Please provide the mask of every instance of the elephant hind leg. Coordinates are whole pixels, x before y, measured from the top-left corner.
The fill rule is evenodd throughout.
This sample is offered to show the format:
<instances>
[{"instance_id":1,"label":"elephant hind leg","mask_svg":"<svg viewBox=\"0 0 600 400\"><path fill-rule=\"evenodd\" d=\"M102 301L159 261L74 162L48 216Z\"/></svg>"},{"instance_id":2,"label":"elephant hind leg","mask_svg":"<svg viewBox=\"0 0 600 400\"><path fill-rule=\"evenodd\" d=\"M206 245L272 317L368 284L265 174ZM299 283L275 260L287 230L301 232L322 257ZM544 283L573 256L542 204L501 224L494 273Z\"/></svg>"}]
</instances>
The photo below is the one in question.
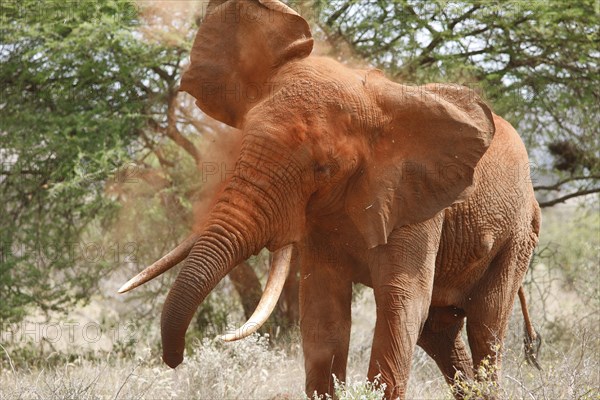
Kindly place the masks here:
<instances>
[{"instance_id":1,"label":"elephant hind leg","mask_svg":"<svg viewBox=\"0 0 600 400\"><path fill-rule=\"evenodd\" d=\"M501 364L501 349L513 306L524 275L528 267L534 243L526 241L521 242L515 241L507 244L495 257L490 264L487 274L471 294L469 303L465 309L467 320L467 331L475 372L481 366L483 361L487 359L491 368L488 375L495 381L498 377Z\"/></svg>"},{"instance_id":2,"label":"elephant hind leg","mask_svg":"<svg viewBox=\"0 0 600 400\"><path fill-rule=\"evenodd\" d=\"M462 375L463 379L473 380L472 364L472 360L470 355L461 336L462 329L465 315L463 310L452 307L431 307L429 314L417 343L436 363L445 377L447 383L452 386L455 382L456 373ZM458 399L462 398L459 393L455 393L455 397Z\"/></svg>"}]
</instances>

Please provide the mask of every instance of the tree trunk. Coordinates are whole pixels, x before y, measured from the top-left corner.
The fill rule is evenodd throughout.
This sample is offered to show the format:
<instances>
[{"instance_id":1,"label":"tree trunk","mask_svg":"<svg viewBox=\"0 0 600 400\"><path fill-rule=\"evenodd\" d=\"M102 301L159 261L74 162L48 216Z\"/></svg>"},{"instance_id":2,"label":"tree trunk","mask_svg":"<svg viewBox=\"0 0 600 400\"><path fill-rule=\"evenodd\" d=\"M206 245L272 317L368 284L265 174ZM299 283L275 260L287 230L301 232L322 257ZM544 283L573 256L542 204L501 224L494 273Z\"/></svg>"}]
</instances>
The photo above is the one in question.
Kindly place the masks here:
<instances>
[{"instance_id":1,"label":"tree trunk","mask_svg":"<svg viewBox=\"0 0 600 400\"><path fill-rule=\"evenodd\" d=\"M274 311L272 318L275 326L267 326L266 324L261 328L260 332L273 334L274 329L278 328L285 332L299 324L299 264L297 257L293 256L290 268L290 273L287 278L277 307ZM256 308L262 294L262 287L259 278L253 269L246 261L238 265L229 273L229 277L233 283L234 287L240 298L246 319L249 319Z\"/></svg>"},{"instance_id":2,"label":"tree trunk","mask_svg":"<svg viewBox=\"0 0 600 400\"><path fill-rule=\"evenodd\" d=\"M297 251L294 249L290 267L290 272L286 280L279 302L276 312L283 329L288 330L296 326L298 326L300 313L299 308L299 281L300 265Z\"/></svg>"},{"instance_id":3,"label":"tree trunk","mask_svg":"<svg viewBox=\"0 0 600 400\"><path fill-rule=\"evenodd\" d=\"M250 265L246 262L243 262L238 265L228 274L233 284L235 289L240 297L246 319L250 318L259 302L262 294L262 288L258 277Z\"/></svg>"}]
</instances>

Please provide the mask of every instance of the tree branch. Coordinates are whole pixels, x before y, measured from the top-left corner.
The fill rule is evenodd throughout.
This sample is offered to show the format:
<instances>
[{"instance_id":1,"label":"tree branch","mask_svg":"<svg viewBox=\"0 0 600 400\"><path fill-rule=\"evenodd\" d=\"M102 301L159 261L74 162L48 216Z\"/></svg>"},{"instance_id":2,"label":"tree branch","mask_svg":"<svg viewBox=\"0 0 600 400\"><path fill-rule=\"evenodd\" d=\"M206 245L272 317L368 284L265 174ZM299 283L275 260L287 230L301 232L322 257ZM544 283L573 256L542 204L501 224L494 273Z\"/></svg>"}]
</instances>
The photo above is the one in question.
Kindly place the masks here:
<instances>
[{"instance_id":1,"label":"tree branch","mask_svg":"<svg viewBox=\"0 0 600 400\"><path fill-rule=\"evenodd\" d=\"M440 33L434 29L427 23L422 20L411 5L407 4L406 9L412 16L416 18L417 22L431 33L432 37Z\"/></svg>"},{"instance_id":2,"label":"tree branch","mask_svg":"<svg viewBox=\"0 0 600 400\"><path fill-rule=\"evenodd\" d=\"M173 88L169 93L167 113L167 120L166 135L187 152L191 156L192 156L196 164L199 165L201 161L200 153L194 144L190 140L183 136L177 127L176 108L177 88Z\"/></svg>"},{"instance_id":3,"label":"tree branch","mask_svg":"<svg viewBox=\"0 0 600 400\"><path fill-rule=\"evenodd\" d=\"M198 134L203 134L210 130L210 127L206 124L201 122L196 118L190 114L188 109L184 107L180 107L181 116L181 120L186 123L194 127Z\"/></svg>"},{"instance_id":4,"label":"tree branch","mask_svg":"<svg viewBox=\"0 0 600 400\"><path fill-rule=\"evenodd\" d=\"M325 23L327 26L332 27L333 25L340 16L345 13L350 6L352 2L347 2L341 7L337 10L327 19Z\"/></svg>"},{"instance_id":5,"label":"tree branch","mask_svg":"<svg viewBox=\"0 0 600 400\"><path fill-rule=\"evenodd\" d=\"M166 82L169 84L173 81L173 77L167 73L167 72L162 69L158 67L152 67L151 69L158 75Z\"/></svg>"},{"instance_id":6,"label":"tree branch","mask_svg":"<svg viewBox=\"0 0 600 400\"><path fill-rule=\"evenodd\" d=\"M600 193L600 188L596 188L592 189L579 191L551 200L544 202L540 202L539 205L542 208L550 207L560 203L563 203L568 200L572 198L583 196L595 193Z\"/></svg>"},{"instance_id":7,"label":"tree branch","mask_svg":"<svg viewBox=\"0 0 600 400\"><path fill-rule=\"evenodd\" d=\"M590 176L580 176L570 177L559 181L552 185L534 186L533 190L548 191L553 191L560 190L562 185L571 182L581 180L589 180L600 179L600 176L596 175Z\"/></svg>"},{"instance_id":8,"label":"tree branch","mask_svg":"<svg viewBox=\"0 0 600 400\"><path fill-rule=\"evenodd\" d=\"M476 4L468 10L466 12L450 22L448 25L449 30L452 31L457 24L465 20L476 11L481 8L481 4Z\"/></svg>"},{"instance_id":9,"label":"tree branch","mask_svg":"<svg viewBox=\"0 0 600 400\"><path fill-rule=\"evenodd\" d=\"M171 161L166 159L163 153L160 149L155 146L155 143L150 140L142 129L139 133L145 143L145 147L149 149L153 153L154 153L162 167L173 167L176 165ZM150 124L156 127L159 125L153 120L151 120L153 124Z\"/></svg>"}]
</instances>

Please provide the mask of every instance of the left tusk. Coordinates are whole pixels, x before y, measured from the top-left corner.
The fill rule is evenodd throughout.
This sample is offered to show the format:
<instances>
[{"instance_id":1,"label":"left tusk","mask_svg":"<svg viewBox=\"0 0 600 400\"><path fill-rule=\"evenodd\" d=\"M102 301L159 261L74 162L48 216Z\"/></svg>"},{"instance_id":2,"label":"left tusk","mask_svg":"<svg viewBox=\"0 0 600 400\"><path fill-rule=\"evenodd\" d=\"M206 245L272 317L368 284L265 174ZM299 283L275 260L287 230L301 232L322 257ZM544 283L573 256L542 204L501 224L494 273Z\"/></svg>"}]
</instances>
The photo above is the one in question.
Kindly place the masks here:
<instances>
[{"instance_id":1,"label":"left tusk","mask_svg":"<svg viewBox=\"0 0 600 400\"><path fill-rule=\"evenodd\" d=\"M118 293L124 293L133 289L155 278L176 265L187 257L195 243L196 243L200 236L199 234L194 233L189 236L173 250L132 278L122 286L118 291Z\"/></svg>"},{"instance_id":2,"label":"left tusk","mask_svg":"<svg viewBox=\"0 0 600 400\"><path fill-rule=\"evenodd\" d=\"M251 335L257 331L266 321L269 317L274 309L280 296L289 272L292 253L293 245L288 245L283 248L275 252L271 266L268 279L264 290L258 305L253 314L244 325L233 332L221 336L221 339L228 342L242 339Z\"/></svg>"}]
</instances>

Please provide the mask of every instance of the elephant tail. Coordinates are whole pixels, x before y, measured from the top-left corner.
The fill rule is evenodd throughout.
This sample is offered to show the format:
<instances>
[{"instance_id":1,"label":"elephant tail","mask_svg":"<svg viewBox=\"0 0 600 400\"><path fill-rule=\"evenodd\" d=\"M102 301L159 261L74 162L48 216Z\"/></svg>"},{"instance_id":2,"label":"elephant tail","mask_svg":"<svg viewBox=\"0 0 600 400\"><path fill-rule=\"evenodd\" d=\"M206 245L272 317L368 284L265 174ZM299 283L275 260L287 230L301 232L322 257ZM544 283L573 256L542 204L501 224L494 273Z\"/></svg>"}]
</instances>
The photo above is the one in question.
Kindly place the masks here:
<instances>
[{"instance_id":1,"label":"elephant tail","mask_svg":"<svg viewBox=\"0 0 600 400\"><path fill-rule=\"evenodd\" d=\"M529 315L523 286L520 286L518 293L524 320L525 333L524 340L524 349L526 361L535 367L539 370L543 369L538 362L539 354L542 341L541 335L534 328Z\"/></svg>"}]
</instances>

